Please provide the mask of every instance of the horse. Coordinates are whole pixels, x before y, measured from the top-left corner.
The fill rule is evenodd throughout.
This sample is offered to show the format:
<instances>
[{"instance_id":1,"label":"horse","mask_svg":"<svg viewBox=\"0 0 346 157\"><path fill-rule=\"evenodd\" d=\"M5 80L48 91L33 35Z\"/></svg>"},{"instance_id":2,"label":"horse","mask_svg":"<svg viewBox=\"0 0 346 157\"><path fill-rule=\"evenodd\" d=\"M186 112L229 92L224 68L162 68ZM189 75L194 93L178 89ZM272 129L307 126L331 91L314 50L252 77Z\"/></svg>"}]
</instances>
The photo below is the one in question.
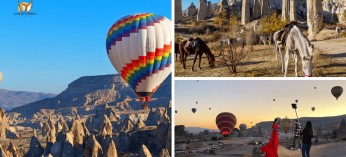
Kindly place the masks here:
<instances>
[{"instance_id":1,"label":"horse","mask_svg":"<svg viewBox=\"0 0 346 157\"><path fill-rule=\"evenodd\" d=\"M274 45L274 49L276 56L276 60L278 60L278 55L279 55L281 60L282 66L282 72L284 72L284 64L283 59L284 61L284 56L283 56L281 51L283 48L282 42L281 42L279 38L279 34L281 34L283 30L280 30L276 31L273 35Z\"/></svg>"},{"instance_id":2,"label":"horse","mask_svg":"<svg viewBox=\"0 0 346 157\"><path fill-rule=\"evenodd\" d=\"M178 57L177 57L179 53L180 56L179 45L178 43L175 43L175 49L174 47L175 55L175 61L177 61ZM180 64L181 62L181 57L180 59Z\"/></svg>"},{"instance_id":3,"label":"horse","mask_svg":"<svg viewBox=\"0 0 346 157\"><path fill-rule=\"evenodd\" d=\"M336 38L340 37L341 33L341 27L337 26L336 29L336 37L334 38Z\"/></svg>"},{"instance_id":4,"label":"horse","mask_svg":"<svg viewBox=\"0 0 346 157\"><path fill-rule=\"evenodd\" d=\"M284 63L285 65L285 73L284 75L286 78L287 74L288 67L289 61L289 56L290 52L294 54L295 62L295 73L297 78L298 76L297 68L298 64L298 52L302 62L302 68L305 77L311 77L312 75L312 63L314 46L313 46L301 31L296 25L293 25L291 29L289 31L287 35L285 47L286 51Z\"/></svg>"},{"instance_id":5,"label":"horse","mask_svg":"<svg viewBox=\"0 0 346 157\"><path fill-rule=\"evenodd\" d=\"M186 60L188 55L190 54L194 54L194 61L192 67L192 71L194 71L194 66L196 62L197 56L199 56L199 67L201 70L201 61L203 53L205 53L208 59L209 66L212 68L216 67L215 66L215 57L212 53L209 48L204 41L197 37L196 39L191 38L180 43L179 46L180 53L180 57L182 61L184 69L186 69Z\"/></svg>"},{"instance_id":6,"label":"horse","mask_svg":"<svg viewBox=\"0 0 346 157\"><path fill-rule=\"evenodd\" d=\"M220 39L219 42L220 49L222 50L222 46L225 45L227 46L230 51L230 47L233 46L241 46L243 48L245 47L245 43L243 38L238 38L236 39L232 38L229 38L225 39ZM221 51L220 54L221 55L223 51Z\"/></svg>"}]
</instances>

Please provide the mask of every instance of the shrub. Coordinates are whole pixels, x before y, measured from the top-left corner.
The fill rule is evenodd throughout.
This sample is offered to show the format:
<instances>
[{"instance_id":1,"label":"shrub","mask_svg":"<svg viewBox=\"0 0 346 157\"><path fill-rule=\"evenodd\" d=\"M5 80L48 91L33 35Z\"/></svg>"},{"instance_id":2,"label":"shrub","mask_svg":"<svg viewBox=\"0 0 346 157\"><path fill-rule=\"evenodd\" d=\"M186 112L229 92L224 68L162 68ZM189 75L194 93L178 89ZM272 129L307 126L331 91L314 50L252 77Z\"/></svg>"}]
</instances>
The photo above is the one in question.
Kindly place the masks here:
<instances>
[{"instance_id":1,"label":"shrub","mask_svg":"<svg viewBox=\"0 0 346 157\"><path fill-rule=\"evenodd\" d=\"M261 19L260 22L260 24L262 28L260 31L260 33L264 34L268 34L272 35L275 32L281 29L287 24L286 22L281 20L281 16L275 12L270 15Z\"/></svg>"}]
</instances>

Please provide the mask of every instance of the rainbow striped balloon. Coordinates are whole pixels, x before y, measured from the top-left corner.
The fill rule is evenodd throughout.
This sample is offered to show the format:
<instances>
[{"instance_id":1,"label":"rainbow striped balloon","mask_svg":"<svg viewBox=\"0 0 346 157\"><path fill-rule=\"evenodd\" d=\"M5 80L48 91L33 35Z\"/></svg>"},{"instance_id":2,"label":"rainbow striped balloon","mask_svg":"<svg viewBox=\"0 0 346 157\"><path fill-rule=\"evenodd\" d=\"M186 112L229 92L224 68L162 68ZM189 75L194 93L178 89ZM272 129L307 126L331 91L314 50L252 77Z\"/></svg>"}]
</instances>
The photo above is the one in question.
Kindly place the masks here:
<instances>
[{"instance_id":1,"label":"rainbow striped balloon","mask_svg":"<svg viewBox=\"0 0 346 157\"><path fill-rule=\"evenodd\" d=\"M227 112L223 112L219 114L218 114L216 118L216 124L220 131L220 133L226 136L231 133L235 126L236 126L237 120L234 114Z\"/></svg>"},{"instance_id":2,"label":"rainbow striped balloon","mask_svg":"<svg viewBox=\"0 0 346 157\"><path fill-rule=\"evenodd\" d=\"M141 14L129 15L120 19L112 25L107 34L106 45L108 57L115 68L122 77L130 86L135 92L139 98L144 98L148 102L151 96L171 72L172 54L171 50L172 44L172 36L171 21L164 17L148 13Z\"/></svg>"}]
</instances>

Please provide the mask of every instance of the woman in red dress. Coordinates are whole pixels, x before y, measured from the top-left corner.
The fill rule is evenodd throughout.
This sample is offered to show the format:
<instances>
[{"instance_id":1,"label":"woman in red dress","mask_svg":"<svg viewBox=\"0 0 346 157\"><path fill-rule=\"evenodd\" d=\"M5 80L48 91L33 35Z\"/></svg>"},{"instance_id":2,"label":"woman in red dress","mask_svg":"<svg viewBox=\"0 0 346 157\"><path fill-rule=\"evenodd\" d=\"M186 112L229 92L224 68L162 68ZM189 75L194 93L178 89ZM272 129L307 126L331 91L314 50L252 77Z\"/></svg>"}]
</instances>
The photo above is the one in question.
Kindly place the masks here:
<instances>
[{"instance_id":1,"label":"woman in red dress","mask_svg":"<svg viewBox=\"0 0 346 157\"><path fill-rule=\"evenodd\" d=\"M268 144L265 145L261 148L262 152L266 153L265 154L265 157L278 157L278 146L279 142L278 137L278 118L276 118L273 123L272 128L273 129L272 132L271 137Z\"/></svg>"}]
</instances>

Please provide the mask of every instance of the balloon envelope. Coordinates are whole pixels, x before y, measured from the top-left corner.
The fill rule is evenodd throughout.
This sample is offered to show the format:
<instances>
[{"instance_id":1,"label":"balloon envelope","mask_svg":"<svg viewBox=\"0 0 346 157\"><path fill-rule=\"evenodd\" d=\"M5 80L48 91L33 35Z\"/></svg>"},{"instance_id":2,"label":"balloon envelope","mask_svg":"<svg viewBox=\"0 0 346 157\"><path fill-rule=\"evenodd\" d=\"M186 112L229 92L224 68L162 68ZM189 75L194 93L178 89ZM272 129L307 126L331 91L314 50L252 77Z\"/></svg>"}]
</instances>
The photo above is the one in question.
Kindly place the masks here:
<instances>
[{"instance_id":1,"label":"balloon envelope","mask_svg":"<svg viewBox=\"0 0 346 157\"><path fill-rule=\"evenodd\" d=\"M175 114L176 113L179 111L175 110Z\"/></svg>"},{"instance_id":2,"label":"balloon envelope","mask_svg":"<svg viewBox=\"0 0 346 157\"><path fill-rule=\"evenodd\" d=\"M0 81L2 81L2 77L3 77L1 70L0 72Z\"/></svg>"},{"instance_id":3,"label":"balloon envelope","mask_svg":"<svg viewBox=\"0 0 346 157\"><path fill-rule=\"evenodd\" d=\"M171 72L171 47L172 43L171 36L172 29L171 28L171 21L162 16L146 13L144 14L137 14L125 16L114 23L108 31L106 42L106 47L108 56L113 66L134 91L138 97L143 98L148 102L152 95Z\"/></svg>"},{"instance_id":4,"label":"balloon envelope","mask_svg":"<svg viewBox=\"0 0 346 157\"><path fill-rule=\"evenodd\" d=\"M195 113L196 112L196 108L192 108L192 112Z\"/></svg>"},{"instance_id":5,"label":"balloon envelope","mask_svg":"<svg viewBox=\"0 0 346 157\"><path fill-rule=\"evenodd\" d=\"M295 102L298 103L298 100L296 98Z\"/></svg>"},{"instance_id":6,"label":"balloon envelope","mask_svg":"<svg viewBox=\"0 0 346 157\"><path fill-rule=\"evenodd\" d=\"M315 107L312 107L311 110L314 111L315 111Z\"/></svg>"},{"instance_id":7,"label":"balloon envelope","mask_svg":"<svg viewBox=\"0 0 346 157\"><path fill-rule=\"evenodd\" d=\"M343 92L343 88L340 86L336 86L332 88L331 91L332 95L336 98L337 101L338 99L341 95Z\"/></svg>"},{"instance_id":8,"label":"balloon envelope","mask_svg":"<svg viewBox=\"0 0 346 157\"><path fill-rule=\"evenodd\" d=\"M234 114L227 112L221 112L223 113L218 114L216 118L216 124L220 131L220 133L226 136L231 133L235 126L237 122L237 120Z\"/></svg>"}]
</instances>

